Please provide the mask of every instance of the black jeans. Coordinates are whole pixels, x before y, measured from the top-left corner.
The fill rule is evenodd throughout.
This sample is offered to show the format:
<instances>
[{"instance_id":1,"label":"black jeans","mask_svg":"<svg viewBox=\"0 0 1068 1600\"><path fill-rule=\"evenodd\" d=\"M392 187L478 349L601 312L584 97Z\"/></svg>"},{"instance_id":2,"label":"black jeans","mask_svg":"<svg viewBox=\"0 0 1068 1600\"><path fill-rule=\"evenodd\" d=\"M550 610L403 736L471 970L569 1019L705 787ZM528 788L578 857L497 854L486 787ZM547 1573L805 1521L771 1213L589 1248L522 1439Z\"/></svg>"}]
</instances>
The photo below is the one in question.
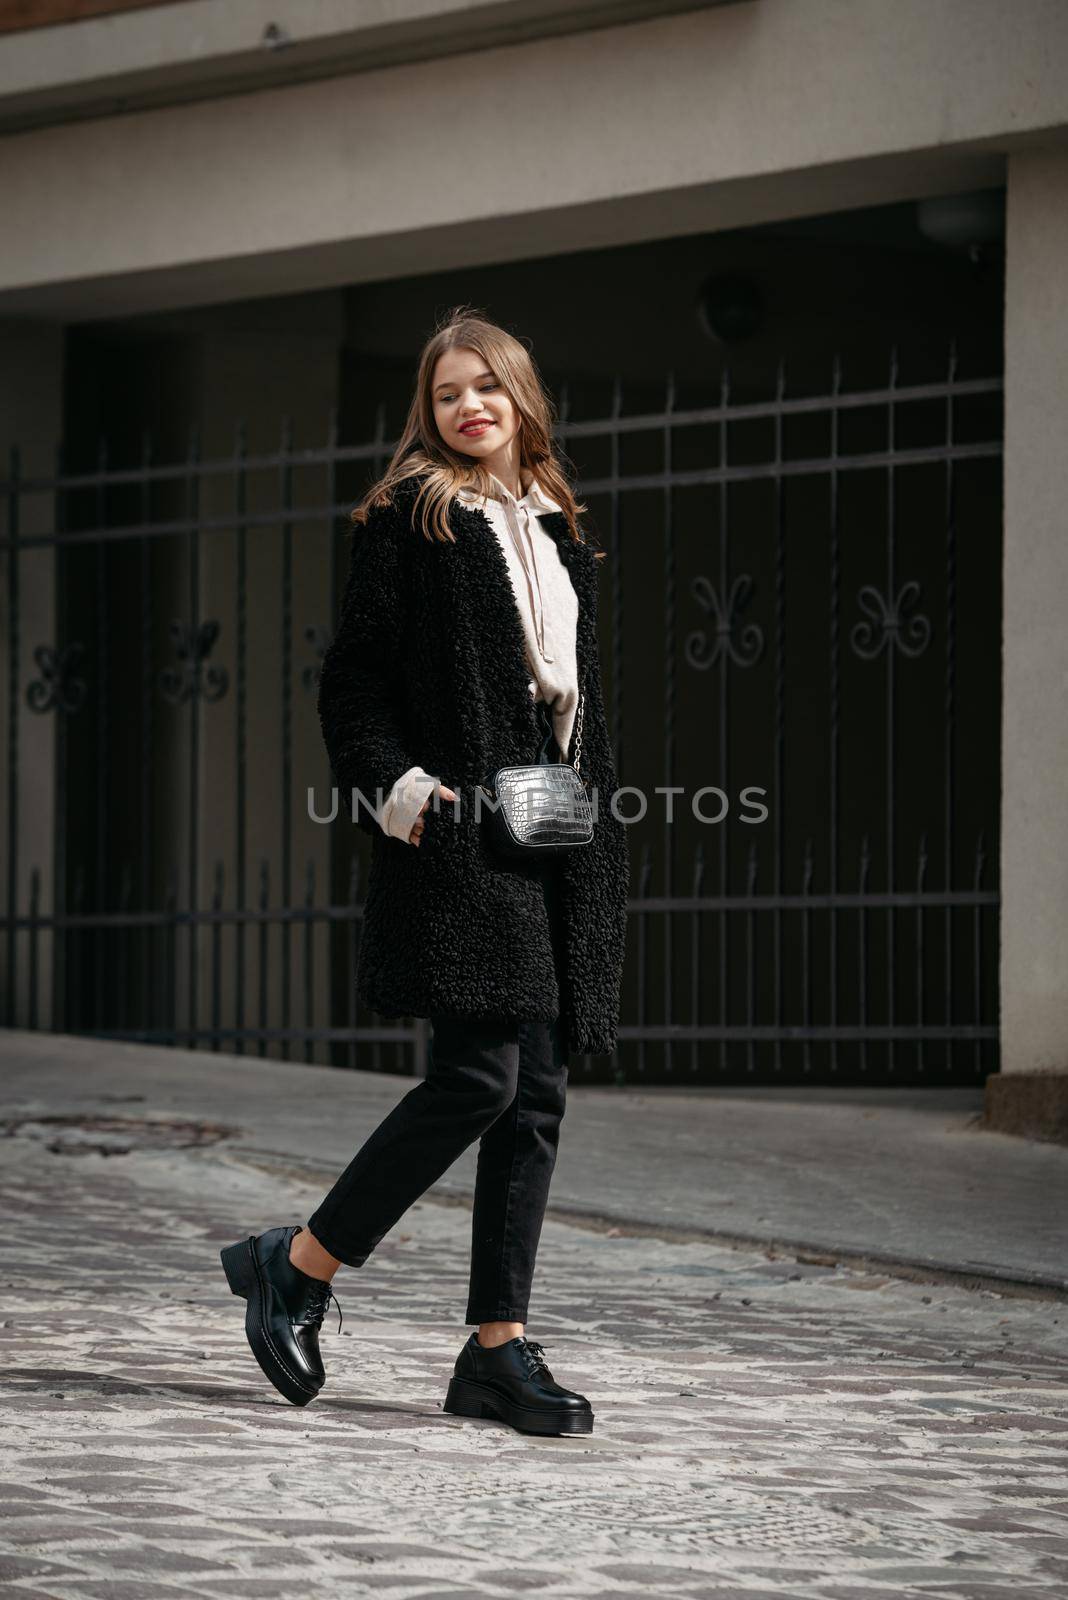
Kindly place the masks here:
<instances>
[{"instance_id":1,"label":"black jeans","mask_svg":"<svg viewBox=\"0 0 1068 1600\"><path fill-rule=\"evenodd\" d=\"M360 1267L392 1226L476 1138L479 1142L472 1219L472 1246L466 1322L526 1321L533 1273L566 1101L567 1065L559 1017L550 1022L434 1016L428 1074L392 1109L363 1145L309 1220L307 1226L325 1250L349 1266ZM559 857L539 864L558 966L560 957ZM547 727L548 710L538 702L542 726Z\"/></svg>"}]
</instances>

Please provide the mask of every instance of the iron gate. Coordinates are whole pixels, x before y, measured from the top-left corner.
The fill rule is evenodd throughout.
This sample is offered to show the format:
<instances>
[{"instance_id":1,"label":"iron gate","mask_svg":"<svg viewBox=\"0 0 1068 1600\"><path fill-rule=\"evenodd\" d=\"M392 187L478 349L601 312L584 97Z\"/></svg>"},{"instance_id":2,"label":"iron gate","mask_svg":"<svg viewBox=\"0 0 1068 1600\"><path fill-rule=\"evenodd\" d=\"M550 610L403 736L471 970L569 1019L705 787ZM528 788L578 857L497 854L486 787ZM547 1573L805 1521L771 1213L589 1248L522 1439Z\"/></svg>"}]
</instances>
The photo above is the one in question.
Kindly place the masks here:
<instances>
[{"instance_id":1,"label":"iron gate","mask_svg":"<svg viewBox=\"0 0 1068 1600\"><path fill-rule=\"evenodd\" d=\"M902 384L894 357L885 384L847 390L837 365L825 393L791 396L781 371L763 398L733 394L728 374L713 395L679 395L670 377L661 405L627 412L618 382L608 416L572 417L562 389L558 438L574 464L598 541L607 548L600 622L606 695L631 843L632 895L620 1047L614 1057L575 1061L574 1074L623 1082L977 1082L996 1067L1001 378L961 378L953 354L941 380ZM58 468L49 478L23 476L15 452L3 488L7 590L7 868L3 963L6 1024L388 1070L423 1070L426 1023L395 1024L359 1014L352 994L368 843L343 818L326 828L308 815L307 790L324 813L331 783L313 706L319 668L344 576L346 512L392 451L382 415L372 440L297 449L286 422L276 452L249 454L241 427L225 459L202 459L195 432L184 461L156 464L147 437L139 461ZM26 635L27 595L56 592L54 636Z\"/></svg>"}]
</instances>

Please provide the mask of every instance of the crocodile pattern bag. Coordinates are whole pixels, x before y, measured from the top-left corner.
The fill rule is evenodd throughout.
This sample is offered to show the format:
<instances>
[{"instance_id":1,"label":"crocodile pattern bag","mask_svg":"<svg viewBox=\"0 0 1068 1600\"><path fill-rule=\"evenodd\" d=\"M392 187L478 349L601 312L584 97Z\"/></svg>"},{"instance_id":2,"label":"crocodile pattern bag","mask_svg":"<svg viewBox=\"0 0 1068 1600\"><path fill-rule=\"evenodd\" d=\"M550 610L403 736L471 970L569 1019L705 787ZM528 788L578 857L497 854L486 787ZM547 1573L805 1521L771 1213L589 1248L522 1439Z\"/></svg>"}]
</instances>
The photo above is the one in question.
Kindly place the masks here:
<instances>
[{"instance_id":1,"label":"crocodile pattern bag","mask_svg":"<svg viewBox=\"0 0 1068 1600\"><path fill-rule=\"evenodd\" d=\"M480 803L482 827L493 848L502 855L514 858L553 855L591 843L593 836L593 809L586 785L579 772L584 694L580 696L576 725L574 762L554 762L548 752L553 741L551 729L546 735L534 764L499 768L487 778Z\"/></svg>"}]
</instances>

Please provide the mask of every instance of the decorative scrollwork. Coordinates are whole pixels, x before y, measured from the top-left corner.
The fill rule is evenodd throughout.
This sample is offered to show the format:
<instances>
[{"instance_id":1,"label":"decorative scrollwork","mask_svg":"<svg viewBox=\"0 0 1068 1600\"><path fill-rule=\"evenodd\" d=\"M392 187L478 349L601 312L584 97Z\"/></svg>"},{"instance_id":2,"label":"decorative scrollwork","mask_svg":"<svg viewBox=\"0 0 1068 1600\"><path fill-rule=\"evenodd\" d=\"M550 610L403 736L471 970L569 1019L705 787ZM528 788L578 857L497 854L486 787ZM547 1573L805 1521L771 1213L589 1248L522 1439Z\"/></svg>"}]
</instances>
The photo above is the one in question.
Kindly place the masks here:
<instances>
[{"instance_id":1,"label":"decorative scrollwork","mask_svg":"<svg viewBox=\"0 0 1068 1600\"><path fill-rule=\"evenodd\" d=\"M47 645L38 645L34 651L34 658L40 670L40 678L31 681L26 688L26 702L33 712L43 714L57 708L67 714L74 714L83 704L87 690L85 681L74 674L84 654L84 644L73 641L58 651Z\"/></svg>"},{"instance_id":2,"label":"decorative scrollwork","mask_svg":"<svg viewBox=\"0 0 1068 1600\"><path fill-rule=\"evenodd\" d=\"M321 624L308 624L304 630L304 637L307 643L313 647L316 657L315 662L304 667L302 674L302 684L305 691L310 692L316 689L320 681L322 664L330 639L328 632Z\"/></svg>"},{"instance_id":3,"label":"decorative scrollwork","mask_svg":"<svg viewBox=\"0 0 1068 1600\"><path fill-rule=\"evenodd\" d=\"M198 694L209 702L217 701L225 694L228 686L228 673L225 667L213 664L205 665L220 631L218 622L208 620L194 627L177 619L172 621L169 630L175 645L179 665L164 667L159 676L162 693L170 703L178 704Z\"/></svg>"},{"instance_id":4,"label":"decorative scrollwork","mask_svg":"<svg viewBox=\"0 0 1068 1600\"><path fill-rule=\"evenodd\" d=\"M851 631L851 641L854 651L864 659L874 659L889 645L895 645L905 656L914 657L921 655L929 643L931 632L929 619L921 614L909 617L904 614L916 603L920 594L920 584L915 580L910 580L902 586L894 602L888 604L886 599L873 585L864 585L858 592L858 602L872 620L857 622Z\"/></svg>"},{"instance_id":5,"label":"decorative scrollwork","mask_svg":"<svg viewBox=\"0 0 1068 1600\"><path fill-rule=\"evenodd\" d=\"M763 651L764 637L763 629L755 622L745 623L738 634L741 613L747 605L753 590L753 580L749 574L739 574L732 582L725 605L721 602L718 592L707 577L698 574L691 582L691 591L701 607L715 619L709 643L709 631L694 631L686 639L684 649L687 662L696 669L706 670L713 666L725 651L738 666L749 666L758 661Z\"/></svg>"}]
</instances>

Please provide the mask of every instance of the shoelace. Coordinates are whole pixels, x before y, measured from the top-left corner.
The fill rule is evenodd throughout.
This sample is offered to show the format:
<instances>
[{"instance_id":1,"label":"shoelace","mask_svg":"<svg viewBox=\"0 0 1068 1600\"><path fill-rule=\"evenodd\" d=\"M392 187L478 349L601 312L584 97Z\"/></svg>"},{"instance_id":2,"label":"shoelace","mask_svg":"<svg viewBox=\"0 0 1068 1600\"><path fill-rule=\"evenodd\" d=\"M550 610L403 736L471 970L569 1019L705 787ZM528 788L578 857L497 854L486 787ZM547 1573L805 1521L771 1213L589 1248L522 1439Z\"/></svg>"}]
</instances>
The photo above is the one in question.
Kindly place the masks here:
<instances>
[{"instance_id":1,"label":"shoelace","mask_svg":"<svg viewBox=\"0 0 1068 1600\"><path fill-rule=\"evenodd\" d=\"M334 1301L339 1313L339 1326L337 1330L340 1334L343 1319L340 1305L329 1284L325 1282L316 1285L309 1293L303 1320L316 1326L321 1325L330 1300Z\"/></svg>"},{"instance_id":2,"label":"shoelace","mask_svg":"<svg viewBox=\"0 0 1068 1600\"><path fill-rule=\"evenodd\" d=\"M529 1376L542 1375L552 1380L552 1374L544 1358L544 1347L537 1341L525 1340L520 1348L525 1358L530 1357L526 1361Z\"/></svg>"}]
</instances>

